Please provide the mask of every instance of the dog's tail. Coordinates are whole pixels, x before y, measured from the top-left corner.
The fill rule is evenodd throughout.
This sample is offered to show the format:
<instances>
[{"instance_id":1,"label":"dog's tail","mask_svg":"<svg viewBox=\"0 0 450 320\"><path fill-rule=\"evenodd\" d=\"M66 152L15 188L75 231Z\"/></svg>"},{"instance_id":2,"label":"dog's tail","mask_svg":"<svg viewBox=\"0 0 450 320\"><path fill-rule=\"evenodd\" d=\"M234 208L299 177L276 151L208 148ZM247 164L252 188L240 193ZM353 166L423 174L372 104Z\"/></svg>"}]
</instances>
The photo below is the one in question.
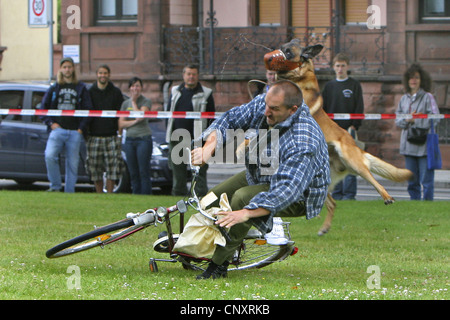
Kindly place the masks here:
<instances>
[{"instance_id":1,"label":"dog's tail","mask_svg":"<svg viewBox=\"0 0 450 320\"><path fill-rule=\"evenodd\" d=\"M365 153L365 157L370 163L370 171L375 174L395 182L403 182L408 180L414 175L410 170L398 168L368 153Z\"/></svg>"}]
</instances>

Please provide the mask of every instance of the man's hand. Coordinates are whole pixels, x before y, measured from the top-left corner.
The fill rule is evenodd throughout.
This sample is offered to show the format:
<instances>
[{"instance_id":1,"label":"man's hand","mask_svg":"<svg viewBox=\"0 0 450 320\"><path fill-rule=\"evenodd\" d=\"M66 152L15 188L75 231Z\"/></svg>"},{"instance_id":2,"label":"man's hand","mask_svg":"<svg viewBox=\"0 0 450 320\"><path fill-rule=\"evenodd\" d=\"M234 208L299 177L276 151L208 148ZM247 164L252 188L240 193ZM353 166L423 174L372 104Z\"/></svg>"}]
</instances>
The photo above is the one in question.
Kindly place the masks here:
<instances>
[{"instance_id":1,"label":"man's hand","mask_svg":"<svg viewBox=\"0 0 450 320\"><path fill-rule=\"evenodd\" d=\"M197 166L206 164L209 159L211 158L215 151L215 149L217 145L217 141L216 136L217 134L214 130L208 137L203 147L199 148L196 148L191 151L191 160L193 165L197 165Z\"/></svg>"},{"instance_id":2,"label":"man's hand","mask_svg":"<svg viewBox=\"0 0 450 320\"><path fill-rule=\"evenodd\" d=\"M222 217L214 223L222 227L230 228L236 224L245 222L252 218L260 217L268 215L270 213L267 209L261 208L256 209L244 209L236 211L222 212L218 214Z\"/></svg>"},{"instance_id":3,"label":"man's hand","mask_svg":"<svg viewBox=\"0 0 450 320\"><path fill-rule=\"evenodd\" d=\"M230 228L235 225L239 223L242 223L248 221L250 217L249 216L248 211L250 210L244 209L243 210L227 212L221 212L218 214L222 217L215 223L222 227Z\"/></svg>"},{"instance_id":4,"label":"man's hand","mask_svg":"<svg viewBox=\"0 0 450 320\"><path fill-rule=\"evenodd\" d=\"M51 124L50 128L53 130L57 129L55 128L60 128L61 127L57 122L56 124L55 122Z\"/></svg>"},{"instance_id":5,"label":"man's hand","mask_svg":"<svg viewBox=\"0 0 450 320\"><path fill-rule=\"evenodd\" d=\"M204 155L204 148L196 148L192 150L191 149L191 154L192 164L198 166L204 165L206 163L207 159L204 158L206 158Z\"/></svg>"}]
</instances>

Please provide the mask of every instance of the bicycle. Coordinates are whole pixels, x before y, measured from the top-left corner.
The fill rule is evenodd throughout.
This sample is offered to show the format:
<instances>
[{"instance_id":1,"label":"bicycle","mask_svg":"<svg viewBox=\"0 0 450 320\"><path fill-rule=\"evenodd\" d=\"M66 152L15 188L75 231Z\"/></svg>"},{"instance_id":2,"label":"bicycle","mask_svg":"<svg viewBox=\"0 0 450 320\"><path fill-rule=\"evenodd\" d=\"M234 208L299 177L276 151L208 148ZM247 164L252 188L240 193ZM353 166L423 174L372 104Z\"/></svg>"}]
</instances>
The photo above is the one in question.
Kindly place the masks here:
<instances>
[{"instance_id":1,"label":"bicycle","mask_svg":"<svg viewBox=\"0 0 450 320\"><path fill-rule=\"evenodd\" d=\"M158 272L157 262L181 262L184 269L204 271L211 260L206 257L197 257L181 252L174 251L175 244L184 229L184 219L189 207L200 213L206 218L215 222L217 218L210 215L200 207L200 200L195 192L195 186L200 167L191 165L190 152L188 149L189 161L192 178L189 198L180 200L174 205L170 207L160 207L149 209L142 213L128 213L124 219L102 227L97 228L91 231L61 243L49 249L46 253L46 258L57 258L85 251L97 247L103 248L107 245L123 239L150 226L166 225L166 231L160 233L152 248L157 252L163 252L170 254L170 259L150 258L149 263L150 272ZM278 224L283 230L285 241L280 244L270 244L263 234L256 229L251 229L233 256L228 267L228 271L264 267L276 261L281 261L294 254L298 251L291 238L288 222L283 221ZM179 214L179 235L173 232L171 220ZM229 236L224 227L216 226L228 242Z\"/></svg>"}]
</instances>

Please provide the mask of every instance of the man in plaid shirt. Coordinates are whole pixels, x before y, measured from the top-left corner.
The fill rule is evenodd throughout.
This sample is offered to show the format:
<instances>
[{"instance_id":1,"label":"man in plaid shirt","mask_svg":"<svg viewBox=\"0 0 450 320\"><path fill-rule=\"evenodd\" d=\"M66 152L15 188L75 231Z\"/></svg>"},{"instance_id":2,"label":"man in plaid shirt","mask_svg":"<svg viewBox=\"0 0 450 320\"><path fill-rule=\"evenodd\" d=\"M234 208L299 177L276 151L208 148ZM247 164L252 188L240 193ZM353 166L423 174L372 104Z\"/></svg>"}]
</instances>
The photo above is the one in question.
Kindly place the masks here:
<instances>
[{"instance_id":1,"label":"man in plaid shirt","mask_svg":"<svg viewBox=\"0 0 450 320\"><path fill-rule=\"evenodd\" d=\"M223 212L224 216L216 223L228 228L231 239L225 247L217 246L211 262L206 271L196 278L200 279L226 277L228 261L253 224L263 233L271 232L274 215L291 217L305 215L308 220L319 214L325 201L330 180L329 160L327 144L320 128L309 112L309 108L303 102L301 90L292 82L284 80L274 84L267 94L259 95L250 102L230 110L217 120L203 133L202 137L205 142L202 148L192 150L193 164L206 163L226 140L229 129L249 131L254 131L259 138L257 143L251 143L246 158L247 170L234 176L210 190L218 196L226 192L233 212ZM216 202L211 206L218 206ZM267 164L267 158L271 163Z\"/></svg>"}]
</instances>

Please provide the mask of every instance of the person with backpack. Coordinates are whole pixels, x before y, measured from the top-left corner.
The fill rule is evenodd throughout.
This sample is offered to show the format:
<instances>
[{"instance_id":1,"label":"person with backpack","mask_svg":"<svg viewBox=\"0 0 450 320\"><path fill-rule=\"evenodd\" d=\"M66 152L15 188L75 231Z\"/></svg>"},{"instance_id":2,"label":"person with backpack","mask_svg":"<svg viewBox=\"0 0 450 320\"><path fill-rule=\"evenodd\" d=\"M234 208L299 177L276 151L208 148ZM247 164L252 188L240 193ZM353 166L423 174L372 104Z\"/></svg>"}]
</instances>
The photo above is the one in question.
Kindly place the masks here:
<instances>
[{"instance_id":1,"label":"person with backpack","mask_svg":"<svg viewBox=\"0 0 450 320\"><path fill-rule=\"evenodd\" d=\"M64 191L70 193L75 192L75 186L78 176L78 168L80 156L79 152L83 137L90 119L86 117L60 116L47 116L40 117L43 122L47 125L50 132L45 151L45 159L47 170L47 175L50 182L50 187L48 191L62 191L62 181L60 167L60 155L65 151L65 182ZM42 102L40 109L77 110L87 110L92 109L92 102L87 88L85 84L77 79L74 61L68 57L64 57L60 62L60 69L57 76L57 82L51 86L44 96Z\"/></svg>"}]
</instances>

